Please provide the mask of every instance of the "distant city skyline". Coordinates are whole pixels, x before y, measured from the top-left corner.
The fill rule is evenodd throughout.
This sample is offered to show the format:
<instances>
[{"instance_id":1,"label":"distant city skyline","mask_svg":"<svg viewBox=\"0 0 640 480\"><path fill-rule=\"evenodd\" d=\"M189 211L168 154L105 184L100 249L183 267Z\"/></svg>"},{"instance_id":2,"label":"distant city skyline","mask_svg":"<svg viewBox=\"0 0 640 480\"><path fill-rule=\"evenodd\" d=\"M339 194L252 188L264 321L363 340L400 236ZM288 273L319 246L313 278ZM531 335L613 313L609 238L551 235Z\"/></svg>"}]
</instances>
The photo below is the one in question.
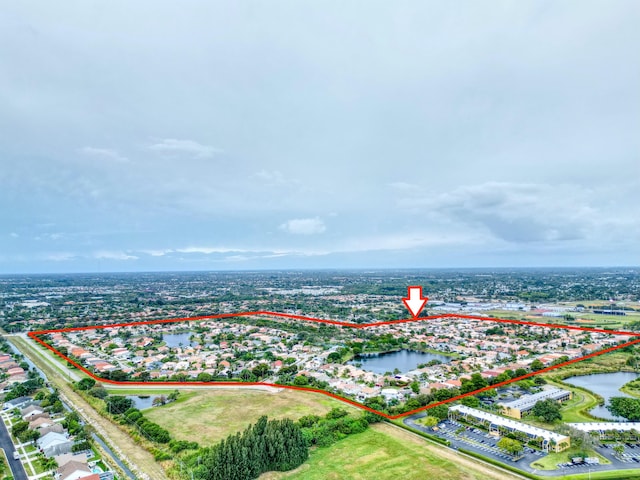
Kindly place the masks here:
<instances>
[{"instance_id":1,"label":"distant city skyline","mask_svg":"<svg viewBox=\"0 0 640 480\"><path fill-rule=\"evenodd\" d=\"M0 17L0 248L0 274L22 273L293 269L638 266L640 262L640 59L636 52L640 39L640 2L618 0L602 3L585 1L457 2L368 2L366 10L354 2L191 2L187 5L147 1L68 5L36 1L5 6Z\"/></svg>"}]
</instances>

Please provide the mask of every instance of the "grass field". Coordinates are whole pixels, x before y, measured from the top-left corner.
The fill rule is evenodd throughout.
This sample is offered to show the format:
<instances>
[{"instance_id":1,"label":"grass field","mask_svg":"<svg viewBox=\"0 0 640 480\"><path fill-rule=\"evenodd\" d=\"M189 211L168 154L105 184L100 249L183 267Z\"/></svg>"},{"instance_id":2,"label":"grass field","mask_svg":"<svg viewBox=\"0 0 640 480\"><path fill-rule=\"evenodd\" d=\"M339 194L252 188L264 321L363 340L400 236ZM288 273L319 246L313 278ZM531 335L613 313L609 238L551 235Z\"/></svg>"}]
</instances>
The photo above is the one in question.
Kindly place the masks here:
<instances>
[{"instance_id":1,"label":"grass field","mask_svg":"<svg viewBox=\"0 0 640 480\"><path fill-rule=\"evenodd\" d=\"M566 312L575 319L567 322L563 317L544 317L536 315L532 315L528 312L513 311L507 310L492 310L483 313L495 318L501 318L525 320L540 323L575 325L586 327L603 327L624 329L624 325L640 320L640 312L629 312L624 316L601 314L596 314L585 312Z\"/></svg>"},{"instance_id":2,"label":"grass field","mask_svg":"<svg viewBox=\"0 0 640 480\"><path fill-rule=\"evenodd\" d=\"M594 420L581 412L587 412L599 404L597 399L587 391L578 389L571 389L573 393L573 398L564 404L561 410L562 418L565 423L586 422L590 422ZM566 388L563 385L562 388Z\"/></svg>"},{"instance_id":3,"label":"grass field","mask_svg":"<svg viewBox=\"0 0 640 480\"><path fill-rule=\"evenodd\" d=\"M630 354L620 351L614 351L566 366L545 374L545 378L558 379L566 378L570 376L579 375L584 375L594 373L603 373L623 371L633 371L630 367L625 364Z\"/></svg>"},{"instance_id":4,"label":"grass field","mask_svg":"<svg viewBox=\"0 0 640 480\"><path fill-rule=\"evenodd\" d=\"M309 414L323 415L336 406L351 411L360 411L341 402L318 394L283 390L277 393L272 393L257 391L216 389L191 391L181 390L179 401L160 407L145 410L145 417L169 430L176 439L195 441L204 446L217 442L229 435L244 430L250 423L255 423L261 415L266 415L270 418L289 418L296 419ZM148 395L150 391L140 390L135 393L131 390L127 394Z\"/></svg>"},{"instance_id":5,"label":"grass field","mask_svg":"<svg viewBox=\"0 0 640 480\"><path fill-rule=\"evenodd\" d=\"M557 463L565 463L571 461L571 458L577 456L582 451L578 448L569 448L571 449L558 453L550 453L532 463L531 467L543 470L557 470ZM598 457L601 464L610 464L611 462L603 456L592 450L588 452L590 457Z\"/></svg>"},{"instance_id":6,"label":"grass field","mask_svg":"<svg viewBox=\"0 0 640 480\"><path fill-rule=\"evenodd\" d=\"M416 480L428 479L451 480L492 479L512 479L512 475L481 464L476 461L432 445L408 433L385 424L376 424L366 431L349 437L327 448L312 451L310 459L302 466L292 472L282 473L271 472L260 477L260 480L278 480L282 479L299 480L361 480L370 479L383 480L390 479Z\"/></svg>"}]
</instances>

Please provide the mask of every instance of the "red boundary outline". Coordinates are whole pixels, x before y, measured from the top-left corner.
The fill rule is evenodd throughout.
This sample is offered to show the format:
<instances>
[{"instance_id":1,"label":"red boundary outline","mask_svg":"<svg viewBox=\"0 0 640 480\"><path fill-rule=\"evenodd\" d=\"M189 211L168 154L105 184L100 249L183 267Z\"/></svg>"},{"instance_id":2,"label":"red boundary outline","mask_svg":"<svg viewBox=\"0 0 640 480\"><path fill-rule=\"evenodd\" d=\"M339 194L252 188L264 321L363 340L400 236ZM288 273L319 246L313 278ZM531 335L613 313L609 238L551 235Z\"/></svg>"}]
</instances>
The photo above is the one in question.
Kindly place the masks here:
<instances>
[{"instance_id":1,"label":"red boundary outline","mask_svg":"<svg viewBox=\"0 0 640 480\"><path fill-rule=\"evenodd\" d=\"M218 385L223 386L265 386L318 393L325 395L384 417L388 419L396 419L411 415L428 409L518 381L568 365L610 352L631 345L640 343L639 338L552 366L470 392L456 396L446 400L396 415L389 415L352 400L324 390L306 387L258 382L136 382L107 380L99 377L43 341L39 336L53 333L114 328L132 326L231 318L247 316L271 316L327 324L356 329L361 329L385 325L390 325L444 318L457 318L560 329L573 330L639 337L640 333L565 325L549 324L525 321L456 314L444 314L364 324L359 324L267 311L252 311L193 317L175 318L102 325L64 328L29 332L28 336L97 381L104 383L117 385L146 386L151 385L160 387L181 385L204 386Z\"/></svg>"}]
</instances>

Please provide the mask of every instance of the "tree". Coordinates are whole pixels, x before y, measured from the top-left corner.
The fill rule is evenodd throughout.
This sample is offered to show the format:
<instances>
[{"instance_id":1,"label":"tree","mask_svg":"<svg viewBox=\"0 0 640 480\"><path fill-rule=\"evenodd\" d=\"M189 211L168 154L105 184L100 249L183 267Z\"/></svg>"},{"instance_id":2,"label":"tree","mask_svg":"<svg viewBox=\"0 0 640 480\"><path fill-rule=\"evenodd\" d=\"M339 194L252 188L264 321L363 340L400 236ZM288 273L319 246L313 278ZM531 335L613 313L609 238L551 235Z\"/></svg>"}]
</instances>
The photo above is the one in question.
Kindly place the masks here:
<instances>
[{"instance_id":1,"label":"tree","mask_svg":"<svg viewBox=\"0 0 640 480\"><path fill-rule=\"evenodd\" d=\"M547 399L536 402L536 403L530 412L535 416L538 417L548 423L551 423L557 420L561 420L562 416L560 412L560 404L552 399Z\"/></svg>"},{"instance_id":2,"label":"tree","mask_svg":"<svg viewBox=\"0 0 640 480\"><path fill-rule=\"evenodd\" d=\"M299 467L308 457L308 447L300 427L289 419L268 421L266 417L261 417L255 425L250 425L244 432L231 435L215 446L201 450L192 457L197 458L197 464L193 470L195 479L220 480L240 480L257 478L263 473L269 471L286 471Z\"/></svg>"},{"instance_id":3,"label":"tree","mask_svg":"<svg viewBox=\"0 0 640 480\"><path fill-rule=\"evenodd\" d=\"M255 376L251 371L247 369L243 369L240 373L239 376L243 381L248 382L255 381Z\"/></svg>"},{"instance_id":4,"label":"tree","mask_svg":"<svg viewBox=\"0 0 640 480\"><path fill-rule=\"evenodd\" d=\"M613 447L614 454L615 453L619 458L623 454L625 450L625 446L622 444L618 444Z\"/></svg>"},{"instance_id":5,"label":"tree","mask_svg":"<svg viewBox=\"0 0 640 480\"><path fill-rule=\"evenodd\" d=\"M96 386L92 388L91 388L88 393L92 396L97 398L104 399L108 396L108 392L107 391L104 387L100 386Z\"/></svg>"},{"instance_id":6,"label":"tree","mask_svg":"<svg viewBox=\"0 0 640 480\"><path fill-rule=\"evenodd\" d=\"M621 397L614 397L610 399L610 403L607 407L613 415L623 417L630 421L640 421L640 399Z\"/></svg>"},{"instance_id":7,"label":"tree","mask_svg":"<svg viewBox=\"0 0 640 480\"><path fill-rule=\"evenodd\" d=\"M438 418L431 416L427 416L421 422L424 426L432 428L436 426L440 421Z\"/></svg>"},{"instance_id":8,"label":"tree","mask_svg":"<svg viewBox=\"0 0 640 480\"><path fill-rule=\"evenodd\" d=\"M269 365L265 363L261 363L252 369L253 376L254 375L260 379L270 374Z\"/></svg>"},{"instance_id":9,"label":"tree","mask_svg":"<svg viewBox=\"0 0 640 480\"><path fill-rule=\"evenodd\" d=\"M205 372L202 372L197 375L196 380L200 382L209 382L213 380L213 376L209 373Z\"/></svg>"},{"instance_id":10,"label":"tree","mask_svg":"<svg viewBox=\"0 0 640 480\"><path fill-rule=\"evenodd\" d=\"M78 382L76 384L78 389L84 391L89 390L95 386L96 382L97 381L92 378L84 378Z\"/></svg>"},{"instance_id":11,"label":"tree","mask_svg":"<svg viewBox=\"0 0 640 480\"><path fill-rule=\"evenodd\" d=\"M115 415L121 414L132 408L134 404L132 399L130 399L124 396L109 396L105 399L107 406L107 410L110 414Z\"/></svg>"},{"instance_id":12,"label":"tree","mask_svg":"<svg viewBox=\"0 0 640 480\"><path fill-rule=\"evenodd\" d=\"M326 415L327 420L328 419L336 419L340 418L345 417L349 414L348 413L347 411L341 408L337 407L335 407L330 410Z\"/></svg>"},{"instance_id":13,"label":"tree","mask_svg":"<svg viewBox=\"0 0 640 480\"><path fill-rule=\"evenodd\" d=\"M16 437L20 436L23 432L27 431L29 426L29 422L25 421L19 421L13 425L11 430L12 434Z\"/></svg>"},{"instance_id":14,"label":"tree","mask_svg":"<svg viewBox=\"0 0 640 480\"><path fill-rule=\"evenodd\" d=\"M469 396L461 399L461 404L462 404L469 407L476 408L480 405L480 402L478 398L474 396Z\"/></svg>"},{"instance_id":15,"label":"tree","mask_svg":"<svg viewBox=\"0 0 640 480\"><path fill-rule=\"evenodd\" d=\"M536 359L531 363L530 367L532 371L538 371L544 368L544 364L538 359Z\"/></svg>"},{"instance_id":16,"label":"tree","mask_svg":"<svg viewBox=\"0 0 640 480\"><path fill-rule=\"evenodd\" d=\"M342 356L337 352L333 352L328 355L327 360L328 363L340 363L342 359Z\"/></svg>"},{"instance_id":17,"label":"tree","mask_svg":"<svg viewBox=\"0 0 640 480\"><path fill-rule=\"evenodd\" d=\"M506 437L502 437L497 443L498 448L515 457L516 456L523 451L523 447L522 443L516 440Z\"/></svg>"},{"instance_id":18,"label":"tree","mask_svg":"<svg viewBox=\"0 0 640 480\"><path fill-rule=\"evenodd\" d=\"M416 394L418 394L420 390L420 386L419 382L415 381L410 384L410 386L411 390Z\"/></svg>"},{"instance_id":19,"label":"tree","mask_svg":"<svg viewBox=\"0 0 640 480\"><path fill-rule=\"evenodd\" d=\"M433 407L428 410L429 415L433 416L441 420L445 420L448 416L449 408L447 405L440 405Z\"/></svg>"}]
</instances>

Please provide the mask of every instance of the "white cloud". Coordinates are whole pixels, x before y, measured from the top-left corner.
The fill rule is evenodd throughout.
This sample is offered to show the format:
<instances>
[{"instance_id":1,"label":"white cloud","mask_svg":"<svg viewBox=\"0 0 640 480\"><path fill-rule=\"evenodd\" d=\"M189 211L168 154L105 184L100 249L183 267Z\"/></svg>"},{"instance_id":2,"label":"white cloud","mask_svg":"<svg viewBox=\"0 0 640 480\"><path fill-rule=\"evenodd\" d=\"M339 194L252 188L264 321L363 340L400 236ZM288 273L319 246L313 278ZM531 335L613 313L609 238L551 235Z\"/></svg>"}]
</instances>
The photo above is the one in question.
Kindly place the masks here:
<instances>
[{"instance_id":1,"label":"white cloud","mask_svg":"<svg viewBox=\"0 0 640 480\"><path fill-rule=\"evenodd\" d=\"M326 227L323 221L318 217L313 218L297 219L292 219L280 225L280 229L290 234L305 235L309 235L320 234L326 231Z\"/></svg>"},{"instance_id":2,"label":"white cloud","mask_svg":"<svg viewBox=\"0 0 640 480\"><path fill-rule=\"evenodd\" d=\"M136 260L140 257L131 255L122 251L99 251L94 254L94 258L98 259L113 260Z\"/></svg>"},{"instance_id":3,"label":"white cloud","mask_svg":"<svg viewBox=\"0 0 640 480\"><path fill-rule=\"evenodd\" d=\"M373 251L397 251L433 247L452 247L469 246L482 243L487 240L484 236L459 233L452 234L446 233L414 232L410 233L403 233L352 238L331 253L349 253Z\"/></svg>"},{"instance_id":4,"label":"white cloud","mask_svg":"<svg viewBox=\"0 0 640 480\"><path fill-rule=\"evenodd\" d=\"M69 252L53 252L55 253L50 253L45 255L44 258L45 260L59 262L63 262L67 261L72 260L77 257L77 255Z\"/></svg>"},{"instance_id":5,"label":"white cloud","mask_svg":"<svg viewBox=\"0 0 640 480\"><path fill-rule=\"evenodd\" d=\"M158 142L150 145L146 148L150 150L168 154L188 154L195 158L209 158L214 156L214 155L222 152L221 150L212 146L201 144L192 140L168 139L163 139Z\"/></svg>"},{"instance_id":6,"label":"white cloud","mask_svg":"<svg viewBox=\"0 0 640 480\"><path fill-rule=\"evenodd\" d=\"M79 152L85 155L92 157L120 163L124 163L129 161L127 157L123 156L116 151L112 149L98 148L86 146L80 149L79 148Z\"/></svg>"},{"instance_id":7,"label":"white cloud","mask_svg":"<svg viewBox=\"0 0 640 480\"><path fill-rule=\"evenodd\" d=\"M150 249L146 250L142 250L141 252L148 255L155 257L161 257L166 255L175 251L176 250L170 249Z\"/></svg>"},{"instance_id":8,"label":"white cloud","mask_svg":"<svg viewBox=\"0 0 640 480\"><path fill-rule=\"evenodd\" d=\"M10 237L15 238L19 238L19 234L18 234L15 232L11 232L9 235Z\"/></svg>"},{"instance_id":9,"label":"white cloud","mask_svg":"<svg viewBox=\"0 0 640 480\"><path fill-rule=\"evenodd\" d=\"M217 247L191 246L192 247L181 248L175 249L175 252L181 253L194 254L213 254L238 253L247 252L247 250L235 248Z\"/></svg>"}]
</instances>

